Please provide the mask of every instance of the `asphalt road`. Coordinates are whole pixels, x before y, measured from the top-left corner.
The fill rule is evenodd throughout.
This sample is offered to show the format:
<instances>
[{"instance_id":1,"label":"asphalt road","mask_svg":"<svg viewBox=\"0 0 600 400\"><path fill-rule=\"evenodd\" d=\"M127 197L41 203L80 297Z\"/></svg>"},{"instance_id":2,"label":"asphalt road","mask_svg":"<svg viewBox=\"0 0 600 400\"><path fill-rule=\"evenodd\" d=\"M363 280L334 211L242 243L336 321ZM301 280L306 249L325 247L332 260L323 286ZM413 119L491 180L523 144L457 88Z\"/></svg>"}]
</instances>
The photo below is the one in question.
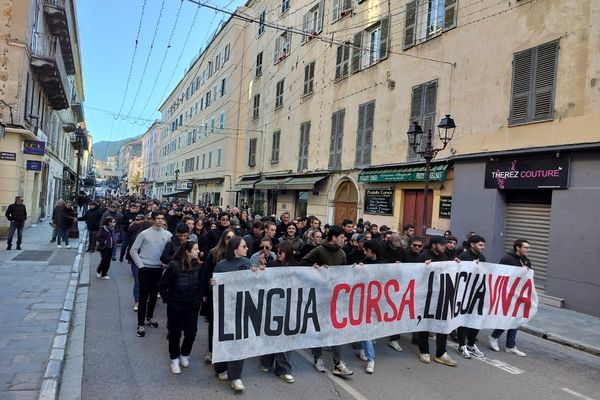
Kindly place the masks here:
<instances>
[{"instance_id":1,"label":"asphalt road","mask_svg":"<svg viewBox=\"0 0 600 400\"><path fill-rule=\"evenodd\" d=\"M374 375L364 373L364 363L357 359L350 346L345 346L344 359L355 374L346 379L315 372L307 358L308 351L292 352L293 374L297 381L289 385L270 373L259 371L257 359L246 360L242 379L246 387L245 393L236 396L226 383L217 380L211 367L201 362L207 347L206 323L200 320L197 338L191 356L191 366L178 375L170 373L165 327L166 311L165 305L159 302L155 316L160 325L158 329L147 328L145 339L135 336L136 314L133 310L132 283L129 264L113 262L109 274L113 279L107 281L95 279L95 269L100 257L96 255L92 259L90 267L91 274L86 323L82 399L104 399L224 399L242 396L255 399L308 399L312 400L345 399L351 400L408 399L504 400L508 399L573 400L600 400L600 358L522 333L517 334L518 347L528 354L524 359L504 352L496 353L487 348L487 331L480 332L480 347L488 358L465 360L457 355L454 342L449 341L449 352L460 364L455 368L434 363L427 365L420 363L417 358L418 349L409 343L410 335L403 335L401 343L405 351L398 353L386 346L386 338L376 342L376 366ZM325 351L324 360L328 367L332 366L331 357ZM432 340L430 349L436 348Z\"/></svg>"}]
</instances>

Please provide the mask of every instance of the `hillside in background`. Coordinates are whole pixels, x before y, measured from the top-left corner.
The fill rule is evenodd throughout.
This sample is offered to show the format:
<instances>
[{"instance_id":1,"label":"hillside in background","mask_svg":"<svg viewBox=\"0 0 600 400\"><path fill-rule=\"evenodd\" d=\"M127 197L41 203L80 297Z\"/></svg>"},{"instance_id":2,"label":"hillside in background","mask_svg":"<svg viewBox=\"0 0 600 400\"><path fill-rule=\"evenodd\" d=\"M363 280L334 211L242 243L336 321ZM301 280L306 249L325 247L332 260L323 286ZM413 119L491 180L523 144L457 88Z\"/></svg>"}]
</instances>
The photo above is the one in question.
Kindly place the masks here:
<instances>
[{"instance_id":1,"label":"hillside in background","mask_svg":"<svg viewBox=\"0 0 600 400\"><path fill-rule=\"evenodd\" d=\"M116 141L103 141L97 142L93 144L93 151L95 160L102 161L106 161L108 157L117 155L121 147L125 144L129 142L140 138L141 134L140 136L128 138L122 140Z\"/></svg>"}]
</instances>

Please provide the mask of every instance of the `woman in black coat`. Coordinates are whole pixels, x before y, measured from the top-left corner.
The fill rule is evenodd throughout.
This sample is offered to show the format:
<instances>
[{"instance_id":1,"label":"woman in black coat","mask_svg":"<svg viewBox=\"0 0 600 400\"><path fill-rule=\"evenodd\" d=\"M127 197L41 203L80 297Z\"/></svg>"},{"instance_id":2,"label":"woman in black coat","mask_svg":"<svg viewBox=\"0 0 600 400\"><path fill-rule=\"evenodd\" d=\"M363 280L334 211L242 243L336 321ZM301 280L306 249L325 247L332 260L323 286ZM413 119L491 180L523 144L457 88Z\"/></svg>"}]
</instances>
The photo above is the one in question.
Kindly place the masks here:
<instances>
[{"instance_id":1,"label":"woman in black coat","mask_svg":"<svg viewBox=\"0 0 600 400\"><path fill-rule=\"evenodd\" d=\"M116 245L116 240L114 232L114 228L116 224L115 218L111 217L107 217L104 222L104 224L99 230L96 236L97 243L96 248L101 254L101 260L96 270L97 278L105 280L111 279L107 274L110 267L112 253L113 249Z\"/></svg>"}]
</instances>

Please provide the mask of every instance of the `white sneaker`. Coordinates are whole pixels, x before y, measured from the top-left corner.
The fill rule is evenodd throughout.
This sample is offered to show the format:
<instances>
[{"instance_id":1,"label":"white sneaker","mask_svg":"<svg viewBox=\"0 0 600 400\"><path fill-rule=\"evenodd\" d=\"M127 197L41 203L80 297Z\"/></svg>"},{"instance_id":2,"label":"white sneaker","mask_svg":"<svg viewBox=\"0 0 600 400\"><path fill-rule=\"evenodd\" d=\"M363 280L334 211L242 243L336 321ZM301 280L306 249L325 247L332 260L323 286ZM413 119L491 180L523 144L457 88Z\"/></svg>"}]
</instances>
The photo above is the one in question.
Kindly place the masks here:
<instances>
[{"instance_id":1,"label":"white sneaker","mask_svg":"<svg viewBox=\"0 0 600 400\"><path fill-rule=\"evenodd\" d=\"M368 361L366 366L365 371L366 373L371 374L374 372L374 361Z\"/></svg>"},{"instance_id":2,"label":"white sneaker","mask_svg":"<svg viewBox=\"0 0 600 400\"><path fill-rule=\"evenodd\" d=\"M466 359L470 359L471 357L471 355L466 345L462 345L464 346L459 346L457 349L458 354L462 357Z\"/></svg>"},{"instance_id":3,"label":"white sneaker","mask_svg":"<svg viewBox=\"0 0 600 400\"><path fill-rule=\"evenodd\" d=\"M319 372L326 372L326 369L323 362L321 358L317 358L314 362L314 368Z\"/></svg>"},{"instance_id":4,"label":"white sneaker","mask_svg":"<svg viewBox=\"0 0 600 400\"><path fill-rule=\"evenodd\" d=\"M64 246L68 249L71 249L71 246L69 245Z\"/></svg>"},{"instance_id":5,"label":"white sneaker","mask_svg":"<svg viewBox=\"0 0 600 400\"><path fill-rule=\"evenodd\" d=\"M171 372L174 374L179 374L181 373L180 364L180 360L178 359L174 359L172 360L171 361L171 366L170 364Z\"/></svg>"},{"instance_id":6,"label":"white sneaker","mask_svg":"<svg viewBox=\"0 0 600 400\"><path fill-rule=\"evenodd\" d=\"M358 358L362 361L368 361L368 359L364 350L365 349L358 349L356 352Z\"/></svg>"},{"instance_id":7,"label":"white sneaker","mask_svg":"<svg viewBox=\"0 0 600 400\"><path fill-rule=\"evenodd\" d=\"M243 391L245 388L241 379L236 379L232 381L230 385L235 391Z\"/></svg>"},{"instance_id":8,"label":"white sneaker","mask_svg":"<svg viewBox=\"0 0 600 400\"><path fill-rule=\"evenodd\" d=\"M101 273L97 272L96 275L99 280L102 276Z\"/></svg>"},{"instance_id":9,"label":"white sneaker","mask_svg":"<svg viewBox=\"0 0 600 400\"><path fill-rule=\"evenodd\" d=\"M419 354L418 358L420 359L418 360L426 364L430 364L431 363L431 359L430 354L424 353L425 354L421 353L423 354Z\"/></svg>"},{"instance_id":10,"label":"white sneaker","mask_svg":"<svg viewBox=\"0 0 600 400\"><path fill-rule=\"evenodd\" d=\"M457 362L450 357L447 352L442 355L443 356L437 357L435 357L435 361L442 364L450 366L456 366L457 364Z\"/></svg>"},{"instance_id":11,"label":"white sneaker","mask_svg":"<svg viewBox=\"0 0 600 400\"><path fill-rule=\"evenodd\" d=\"M226 381L228 380L228 375L227 371L223 371L225 372L220 373L217 375L219 380Z\"/></svg>"},{"instance_id":12,"label":"white sneaker","mask_svg":"<svg viewBox=\"0 0 600 400\"><path fill-rule=\"evenodd\" d=\"M471 356L473 356L479 358L485 358L484 353L479 350L476 345L472 345L474 346L467 346L467 349Z\"/></svg>"},{"instance_id":13,"label":"white sneaker","mask_svg":"<svg viewBox=\"0 0 600 400\"><path fill-rule=\"evenodd\" d=\"M58 250L59 249L62 249L62 246L61 245L57 245Z\"/></svg>"},{"instance_id":14,"label":"white sneaker","mask_svg":"<svg viewBox=\"0 0 600 400\"><path fill-rule=\"evenodd\" d=\"M511 348L506 348L506 352L509 353L514 354L521 357L526 357L526 353L523 352L519 350L515 347Z\"/></svg>"},{"instance_id":15,"label":"white sneaker","mask_svg":"<svg viewBox=\"0 0 600 400\"><path fill-rule=\"evenodd\" d=\"M185 368L189 367L190 363L190 361L189 356L184 356L182 355L179 357L180 365Z\"/></svg>"},{"instance_id":16,"label":"white sneaker","mask_svg":"<svg viewBox=\"0 0 600 400\"><path fill-rule=\"evenodd\" d=\"M393 349L398 352L402 352L403 350L398 341L394 340L388 342L388 346L392 348Z\"/></svg>"},{"instance_id":17,"label":"white sneaker","mask_svg":"<svg viewBox=\"0 0 600 400\"><path fill-rule=\"evenodd\" d=\"M133 311L136 312L138 311L138 302L135 302L133 307Z\"/></svg>"},{"instance_id":18,"label":"white sneaker","mask_svg":"<svg viewBox=\"0 0 600 400\"><path fill-rule=\"evenodd\" d=\"M333 372L334 375L345 376L349 376L353 374L353 371L348 368L343 361L340 361L334 368L332 372Z\"/></svg>"},{"instance_id":19,"label":"white sneaker","mask_svg":"<svg viewBox=\"0 0 600 400\"><path fill-rule=\"evenodd\" d=\"M100 279L105 280L109 280L112 279L108 276L104 276Z\"/></svg>"},{"instance_id":20,"label":"white sneaker","mask_svg":"<svg viewBox=\"0 0 600 400\"><path fill-rule=\"evenodd\" d=\"M208 364L211 364L212 362L212 352L207 352L204 357L204 362Z\"/></svg>"},{"instance_id":21,"label":"white sneaker","mask_svg":"<svg viewBox=\"0 0 600 400\"><path fill-rule=\"evenodd\" d=\"M278 376L287 383L294 383L295 379L294 379L293 375L289 374L282 374Z\"/></svg>"},{"instance_id":22,"label":"white sneaker","mask_svg":"<svg viewBox=\"0 0 600 400\"><path fill-rule=\"evenodd\" d=\"M490 348L494 351L498 352L500 351L498 342L498 338L494 338L493 336L490 336L489 341Z\"/></svg>"}]
</instances>

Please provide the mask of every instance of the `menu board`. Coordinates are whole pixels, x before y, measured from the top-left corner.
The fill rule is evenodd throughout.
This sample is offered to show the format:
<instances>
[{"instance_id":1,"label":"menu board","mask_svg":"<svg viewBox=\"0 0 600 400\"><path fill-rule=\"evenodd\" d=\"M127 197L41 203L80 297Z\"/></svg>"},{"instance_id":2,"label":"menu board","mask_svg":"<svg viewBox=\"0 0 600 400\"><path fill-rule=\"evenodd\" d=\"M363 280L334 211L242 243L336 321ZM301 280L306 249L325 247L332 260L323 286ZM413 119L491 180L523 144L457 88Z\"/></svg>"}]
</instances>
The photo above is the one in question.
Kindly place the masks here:
<instances>
[{"instance_id":1,"label":"menu board","mask_svg":"<svg viewBox=\"0 0 600 400\"><path fill-rule=\"evenodd\" d=\"M440 197L439 218L451 219L451 213L452 197L450 196L442 196Z\"/></svg>"},{"instance_id":2,"label":"menu board","mask_svg":"<svg viewBox=\"0 0 600 400\"><path fill-rule=\"evenodd\" d=\"M365 214L384 215L393 215L394 190L382 189L370 189L366 190L365 199L365 208L364 210Z\"/></svg>"}]
</instances>

